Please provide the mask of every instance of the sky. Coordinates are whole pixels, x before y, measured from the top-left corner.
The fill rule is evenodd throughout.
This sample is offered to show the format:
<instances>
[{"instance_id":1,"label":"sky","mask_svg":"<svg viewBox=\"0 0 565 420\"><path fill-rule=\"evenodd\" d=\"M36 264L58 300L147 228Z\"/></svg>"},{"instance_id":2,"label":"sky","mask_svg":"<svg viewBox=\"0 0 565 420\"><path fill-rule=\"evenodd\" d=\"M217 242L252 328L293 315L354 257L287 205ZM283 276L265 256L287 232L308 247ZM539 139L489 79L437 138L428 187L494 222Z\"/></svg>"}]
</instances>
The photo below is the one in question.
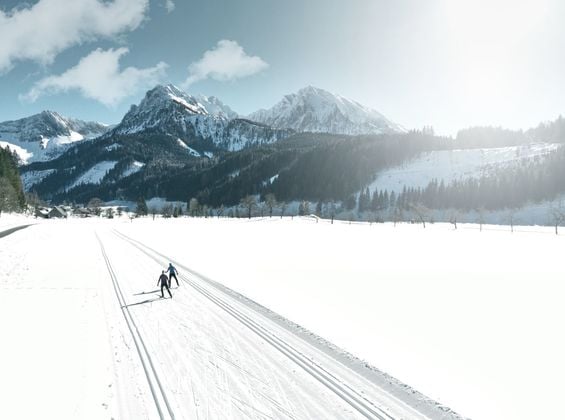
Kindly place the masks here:
<instances>
[{"instance_id":1,"label":"sky","mask_svg":"<svg viewBox=\"0 0 565 420\"><path fill-rule=\"evenodd\" d=\"M48 108L71 117L117 124L131 105L140 101L146 91L158 83L172 83L193 94L215 95L241 115L276 104L282 97L310 84L355 100L374 109L408 129L432 126L438 134L454 135L459 129L483 124L523 130L565 114L565 27L561 21L565 13L565 2L558 0L322 0L43 0L28 1L0 0L0 121L22 118Z\"/></svg>"}]
</instances>

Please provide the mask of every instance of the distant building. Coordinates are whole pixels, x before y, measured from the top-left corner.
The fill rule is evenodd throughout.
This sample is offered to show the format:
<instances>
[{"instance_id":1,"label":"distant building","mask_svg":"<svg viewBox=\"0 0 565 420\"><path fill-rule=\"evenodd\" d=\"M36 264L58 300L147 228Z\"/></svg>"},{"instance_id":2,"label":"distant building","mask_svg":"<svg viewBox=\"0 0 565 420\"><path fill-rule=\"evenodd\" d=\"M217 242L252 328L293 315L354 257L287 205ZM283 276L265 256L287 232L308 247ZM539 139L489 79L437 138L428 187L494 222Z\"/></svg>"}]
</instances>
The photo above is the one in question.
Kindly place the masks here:
<instances>
[{"instance_id":1,"label":"distant building","mask_svg":"<svg viewBox=\"0 0 565 420\"><path fill-rule=\"evenodd\" d=\"M89 217L93 214L92 213L88 208L81 207L74 210L74 214L77 216L85 218L85 217Z\"/></svg>"},{"instance_id":2,"label":"distant building","mask_svg":"<svg viewBox=\"0 0 565 420\"><path fill-rule=\"evenodd\" d=\"M48 218L65 218L67 217L67 213L66 212L63 208L59 206L54 206L48 214Z\"/></svg>"},{"instance_id":3,"label":"distant building","mask_svg":"<svg viewBox=\"0 0 565 420\"><path fill-rule=\"evenodd\" d=\"M49 208L41 207L36 207L35 212L35 217L44 218L48 218L49 216L50 209Z\"/></svg>"}]
</instances>

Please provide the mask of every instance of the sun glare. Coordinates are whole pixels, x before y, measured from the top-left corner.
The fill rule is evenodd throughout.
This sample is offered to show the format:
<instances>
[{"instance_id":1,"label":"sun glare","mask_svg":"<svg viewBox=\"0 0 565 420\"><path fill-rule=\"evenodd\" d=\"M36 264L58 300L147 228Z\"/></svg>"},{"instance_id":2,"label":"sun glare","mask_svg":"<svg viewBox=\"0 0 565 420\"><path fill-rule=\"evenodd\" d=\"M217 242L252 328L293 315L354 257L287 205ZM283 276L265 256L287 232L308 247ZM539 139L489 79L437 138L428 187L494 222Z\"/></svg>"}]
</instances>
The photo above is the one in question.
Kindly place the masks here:
<instances>
[{"instance_id":1,"label":"sun glare","mask_svg":"<svg viewBox=\"0 0 565 420\"><path fill-rule=\"evenodd\" d=\"M453 71L453 91L458 92L457 101L462 109L472 109L477 111L477 122L487 123L485 115L513 106L517 89L525 75L529 72L529 59L528 54L535 53L532 43L537 31L543 28L550 0L466 0L464 1L444 1L444 10L448 31L447 35L448 54Z\"/></svg>"}]
</instances>

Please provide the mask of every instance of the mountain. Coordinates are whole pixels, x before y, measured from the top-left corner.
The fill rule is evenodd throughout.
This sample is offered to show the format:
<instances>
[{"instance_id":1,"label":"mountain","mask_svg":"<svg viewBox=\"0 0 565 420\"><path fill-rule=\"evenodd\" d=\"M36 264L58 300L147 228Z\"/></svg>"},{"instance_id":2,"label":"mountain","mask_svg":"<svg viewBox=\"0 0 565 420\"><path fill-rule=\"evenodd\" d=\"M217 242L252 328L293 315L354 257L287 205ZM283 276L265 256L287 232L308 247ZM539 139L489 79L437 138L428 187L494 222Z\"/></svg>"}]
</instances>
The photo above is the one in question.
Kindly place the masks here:
<instances>
[{"instance_id":1,"label":"mountain","mask_svg":"<svg viewBox=\"0 0 565 420\"><path fill-rule=\"evenodd\" d=\"M401 126L392 122L376 111L351 100L315 87L310 86L300 90L296 93L287 95L279 102L271 108L267 110L262 109L251 114L247 117L251 120L277 128L283 128L292 129L298 132L322 132L336 134L355 135L392 133L405 131Z\"/></svg>"},{"instance_id":2,"label":"mountain","mask_svg":"<svg viewBox=\"0 0 565 420\"><path fill-rule=\"evenodd\" d=\"M62 196L75 198L105 188L111 190L106 196L129 196L133 185L137 188L145 188L144 184L150 179L167 177L181 168L188 170L194 166L208 165L207 161L219 158L224 154L270 144L287 138L293 134L292 130L274 129L268 126L237 117L236 113L215 97L192 96L172 85L163 86L159 85L149 91L138 105L133 105L119 124L91 142L81 143L54 159L42 162L34 162L20 169L26 190L34 190L46 197ZM162 193L157 184L156 188L142 193L158 195Z\"/></svg>"},{"instance_id":3,"label":"mountain","mask_svg":"<svg viewBox=\"0 0 565 420\"><path fill-rule=\"evenodd\" d=\"M215 152L219 150L236 151L252 146L271 143L286 138L292 134L291 130L274 129L266 125L244 119L238 118L237 114L215 97L191 96L173 85L163 86L159 85L146 93L144 98L139 105L133 105L121 122L110 132L105 136L127 135L145 132L168 135L201 154Z\"/></svg>"},{"instance_id":4,"label":"mountain","mask_svg":"<svg viewBox=\"0 0 565 420\"><path fill-rule=\"evenodd\" d=\"M8 146L16 152L22 162L27 163L52 159L64 153L70 145L81 140L94 138L103 134L110 128L106 125L95 122L87 122L62 116L56 112L50 111L43 111L41 113L17 120L0 122L0 146Z\"/></svg>"},{"instance_id":5,"label":"mountain","mask_svg":"<svg viewBox=\"0 0 565 420\"><path fill-rule=\"evenodd\" d=\"M234 119L239 118L239 115L228 106L221 102L218 98L214 96L196 95L195 98L200 104L202 104L209 114L218 115L224 118L230 119Z\"/></svg>"}]
</instances>

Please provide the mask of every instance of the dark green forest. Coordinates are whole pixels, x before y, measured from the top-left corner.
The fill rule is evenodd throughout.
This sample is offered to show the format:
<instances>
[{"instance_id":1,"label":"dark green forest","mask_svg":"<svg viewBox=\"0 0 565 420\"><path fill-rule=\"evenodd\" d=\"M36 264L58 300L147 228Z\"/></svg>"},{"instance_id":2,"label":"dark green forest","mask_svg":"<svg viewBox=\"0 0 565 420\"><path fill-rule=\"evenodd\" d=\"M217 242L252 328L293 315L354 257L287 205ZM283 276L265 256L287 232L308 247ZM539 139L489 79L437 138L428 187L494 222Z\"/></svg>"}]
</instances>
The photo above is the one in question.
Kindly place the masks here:
<instances>
[{"instance_id":1,"label":"dark green forest","mask_svg":"<svg viewBox=\"0 0 565 420\"><path fill-rule=\"evenodd\" d=\"M25 204L25 199L21 181L17 165L17 156L7 148L6 149L0 148L0 213L3 211L17 211L22 210Z\"/></svg>"}]
</instances>

